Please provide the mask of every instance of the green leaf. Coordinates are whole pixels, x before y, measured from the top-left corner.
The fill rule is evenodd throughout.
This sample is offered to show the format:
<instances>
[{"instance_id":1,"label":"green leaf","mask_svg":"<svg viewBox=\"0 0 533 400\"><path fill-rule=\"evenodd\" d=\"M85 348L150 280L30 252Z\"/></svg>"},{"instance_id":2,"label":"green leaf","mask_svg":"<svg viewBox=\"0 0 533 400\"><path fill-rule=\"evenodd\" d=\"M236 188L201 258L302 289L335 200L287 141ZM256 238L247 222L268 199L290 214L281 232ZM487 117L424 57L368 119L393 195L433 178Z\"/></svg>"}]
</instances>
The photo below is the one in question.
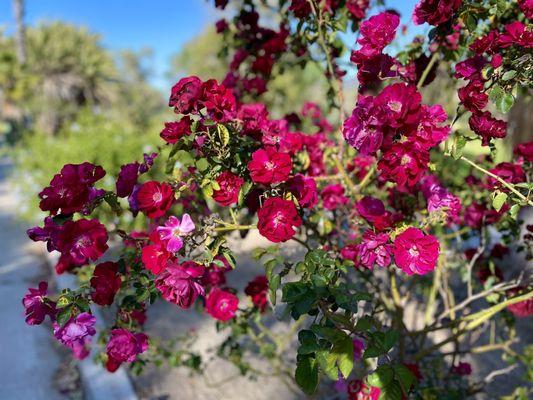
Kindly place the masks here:
<instances>
[{"instance_id":1,"label":"green leaf","mask_svg":"<svg viewBox=\"0 0 533 400\"><path fill-rule=\"evenodd\" d=\"M468 29L470 32L474 32L477 28L477 21L472 13L469 13L466 19L466 25Z\"/></svg>"},{"instance_id":2,"label":"green leaf","mask_svg":"<svg viewBox=\"0 0 533 400\"><path fill-rule=\"evenodd\" d=\"M383 388L391 383L393 379L394 375L394 370L389 364L385 364L380 366L371 374L367 378L368 383L372 386L378 387L379 388Z\"/></svg>"},{"instance_id":3,"label":"green leaf","mask_svg":"<svg viewBox=\"0 0 533 400\"><path fill-rule=\"evenodd\" d=\"M322 371L331 379L336 381L339 378L338 373L338 369L336 365L337 358L328 350L322 350L316 352L316 359Z\"/></svg>"},{"instance_id":4,"label":"green leaf","mask_svg":"<svg viewBox=\"0 0 533 400\"><path fill-rule=\"evenodd\" d=\"M298 354L311 354L321 349L321 348L314 333L309 330L303 330L298 333L298 339L300 343L298 350Z\"/></svg>"},{"instance_id":5,"label":"green leaf","mask_svg":"<svg viewBox=\"0 0 533 400\"><path fill-rule=\"evenodd\" d=\"M206 158L202 158L197 161L196 162L196 168L201 172L202 172L208 169L210 165Z\"/></svg>"},{"instance_id":6,"label":"green leaf","mask_svg":"<svg viewBox=\"0 0 533 400\"><path fill-rule=\"evenodd\" d=\"M184 150L179 150L176 154L176 160L180 162L183 166L192 166L194 163L194 157L188 151Z\"/></svg>"},{"instance_id":7,"label":"green leaf","mask_svg":"<svg viewBox=\"0 0 533 400\"><path fill-rule=\"evenodd\" d=\"M513 219L516 219L521 208L520 205L516 204L514 204L510 209L509 211L510 215Z\"/></svg>"},{"instance_id":8,"label":"green leaf","mask_svg":"<svg viewBox=\"0 0 533 400\"><path fill-rule=\"evenodd\" d=\"M270 299L273 305L277 304L276 303L276 293L281 283L281 276L278 274L274 274L269 280L269 289Z\"/></svg>"},{"instance_id":9,"label":"green leaf","mask_svg":"<svg viewBox=\"0 0 533 400\"><path fill-rule=\"evenodd\" d=\"M72 305L70 305L60 310L56 318L57 323L61 326L64 326L68 321L71 317Z\"/></svg>"},{"instance_id":10,"label":"green leaf","mask_svg":"<svg viewBox=\"0 0 533 400\"><path fill-rule=\"evenodd\" d=\"M282 301L290 303L297 301L303 298L308 293L309 289L305 283L299 282L290 282L285 284L282 290Z\"/></svg>"},{"instance_id":11,"label":"green leaf","mask_svg":"<svg viewBox=\"0 0 533 400\"><path fill-rule=\"evenodd\" d=\"M252 256L255 260L259 260L262 257L267 253L267 249L263 248L254 248L252 252Z\"/></svg>"},{"instance_id":12,"label":"green leaf","mask_svg":"<svg viewBox=\"0 0 533 400\"><path fill-rule=\"evenodd\" d=\"M416 382L416 378L409 368L402 364L397 364L393 367L394 369L394 373L397 380L405 392L408 392L411 388Z\"/></svg>"},{"instance_id":13,"label":"green leaf","mask_svg":"<svg viewBox=\"0 0 533 400\"><path fill-rule=\"evenodd\" d=\"M504 92L502 88L498 85L494 85L489 94L489 98L491 101L492 102L497 105L497 103L501 100L504 95Z\"/></svg>"},{"instance_id":14,"label":"green leaf","mask_svg":"<svg viewBox=\"0 0 533 400\"><path fill-rule=\"evenodd\" d=\"M496 103L496 105L499 111L503 113L508 113L514 104L514 97L509 93L505 93Z\"/></svg>"},{"instance_id":15,"label":"green leaf","mask_svg":"<svg viewBox=\"0 0 533 400\"><path fill-rule=\"evenodd\" d=\"M451 154L454 159L459 159L462 155L463 150L467 143L466 138L462 135L458 133L457 132L454 136L454 140Z\"/></svg>"},{"instance_id":16,"label":"green leaf","mask_svg":"<svg viewBox=\"0 0 533 400\"><path fill-rule=\"evenodd\" d=\"M335 328L326 326L316 325L316 324L311 326L311 330L316 334L324 338L333 343L342 340L342 339L345 334L345 333Z\"/></svg>"},{"instance_id":17,"label":"green leaf","mask_svg":"<svg viewBox=\"0 0 533 400\"><path fill-rule=\"evenodd\" d=\"M371 323L372 319L370 317L366 316L361 318L357 321L357 322L355 326L355 331L359 331L358 332L362 331L366 331L370 329L371 327Z\"/></svg>"},{"instance_id":18,"label":"green leaf","mask_svg":"<svg viewBox=\"0 0 533 400\"><path fill-rule=\"evenodd\" d=\"M518 71L512 70L505 72L502 77L502 78L503 81L507 81L512 79L516 76L517 72Z\"/></svg>"},{"instance_id":19,"label":"green leaf","mask_svg":"<svg viewBox=\"0 0 533 400\"><path fill-rule=\"evenodd\" d=\"M318 384L318 368L316 360L312 357L308 355L297 355L297 365L295 373L295 379L297 383L300 387L306 394L310 395L314 393Z\"/></svg>"},{"instance_id":20,"label":"green leaf","mask_svg":"<svg viewBox=\"0 0 533 400\"><path fill-rule=\"evenodd\" d=\"M402 398L402 391L400 385L397 381L392 381L389 385L385 386L381 391L380 395L379 400L401 400Z\"/></svg>"},{"instance_id":21,"label":"green leaf","mask_svg":"<svg viewBox=\"0 0 533 400\"><path fill-rule=\"evenodd\" d=\"M348 378L353 368L354 362L354 352L353 341L347 334L343 339L334 344L332 351L337 358L337 363L340 371L344 378Z\"/></svg>"},{"instance_id":22,"label":"green leaf","mask_svg":"<svg viewBox=\"0 0 533 400\"><path fill-rule=\"evenodd\" d=\"M252 187L253 186L252 182L245 182L241 187L238 194L238 206L241 206L243 203L246 196Z\"/></svg>"},{"instance_id":23,"label":"green leaf","mask_svg":"<svg viewBox=\"0 0 533 400\"><path fill-rule=\"evenodd\" d=\"M385 338L383 346L385 350L385 352L388 352L394 345L398 340L399 338L399 332L397 331L392 330L385 333Z\"/></svg>"},{"instance_id":24,"label":"green leaf","mask_svg":"<svg viewBox=\"0 0 533 400\"><path fill-rule=\"evenodd\" d=\"M496 192L495 196L493 197L492 204L493 208L497 211L500 211L508 197L506 193L500 192Z\"/></svg>"},{"instance_id":25,"label":"green leaf","mask_svg":"<svg viewBox=\"0 0 533 400\"><path fill-rule=\"evenodd\" d=\"M217 126L217 131L220 141L224 147L228 144L230 139L230 135L228 130L225 125L219 124Z\"/></svg>"},{"instance_id":26,"label":"green leaf","mask_svg":"<svg viewBox=\"0 0 533 400\"><path fill-rule=\"evenodd\" d=\"M368 345L364 353L363 358L370 358L379 357L380 355L388 353L392 348L398 339L400 334L396 331L389 331L385 333L381 332L374 332L369 334L370 338Z\"/></svg>"}]
</instances>

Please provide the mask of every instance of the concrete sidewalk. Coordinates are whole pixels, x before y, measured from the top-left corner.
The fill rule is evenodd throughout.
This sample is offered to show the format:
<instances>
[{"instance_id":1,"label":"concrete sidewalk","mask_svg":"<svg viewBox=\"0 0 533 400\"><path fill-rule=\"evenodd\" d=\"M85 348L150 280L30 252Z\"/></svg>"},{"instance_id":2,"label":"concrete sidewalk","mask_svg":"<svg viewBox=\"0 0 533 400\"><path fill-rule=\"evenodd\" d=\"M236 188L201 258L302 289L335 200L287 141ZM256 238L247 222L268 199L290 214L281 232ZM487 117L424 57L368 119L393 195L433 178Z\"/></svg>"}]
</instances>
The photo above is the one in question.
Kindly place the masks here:
<instances>
[{"instance_id":1,"label":"concrete sidewalk","mask_svg":"<svg viewBox=\"0 0 533 400\"><path fill-rule=\"evenodd\" d=\"M6 176L9 165L6 161L0 163L0 315L2 319L0 326L0 378L1 398L12 400L43 400L60 399L64 397L53 388L54 375L61 361L55 345L50 326L28 326L24 320L24 309L20 301L29 287L36 287L39 281L46 279L46 269L38 256L32 252L32 245L25 233L26 227L14 218L17 205L9 191Z\"/></svg>"}]
</instances>

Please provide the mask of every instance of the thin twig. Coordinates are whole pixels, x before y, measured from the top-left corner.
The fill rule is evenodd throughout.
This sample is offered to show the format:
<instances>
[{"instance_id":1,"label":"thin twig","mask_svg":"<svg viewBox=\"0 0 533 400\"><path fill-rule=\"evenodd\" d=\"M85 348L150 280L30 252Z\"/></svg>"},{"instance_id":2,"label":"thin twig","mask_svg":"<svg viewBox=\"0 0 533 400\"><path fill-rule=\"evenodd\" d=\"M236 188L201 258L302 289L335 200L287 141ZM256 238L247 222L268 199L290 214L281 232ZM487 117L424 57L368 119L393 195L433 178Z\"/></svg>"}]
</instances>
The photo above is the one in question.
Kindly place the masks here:
<instances>
[{"instance_id":1,"label":"thin twig","mask_svg":"<svg viewBox=\"0 0 533 400\"><path fill-rule=\"evenodd\" d=\"M484 378L483 382L486 384L490 383L493 380L498 376L507 374L514 370L514 369L518 367L518 364L513 364L505 368L493 371L488 375Z\"/></svg>"},{"instance_id":2,"label":"thin twig","mask_svg":"<svg viewBox=\"0 0 533 400\"><path fill-rule=\"evenodd\" d=\"M522 200L522 201L531 206L533 206L533 201L529 199L521 193L511 184L507 182L503 179L478 165L474 162L462 155L460 159L466 162L478 170L498 181L500 183L507 188Z\"/></svg>"}]
</instances>

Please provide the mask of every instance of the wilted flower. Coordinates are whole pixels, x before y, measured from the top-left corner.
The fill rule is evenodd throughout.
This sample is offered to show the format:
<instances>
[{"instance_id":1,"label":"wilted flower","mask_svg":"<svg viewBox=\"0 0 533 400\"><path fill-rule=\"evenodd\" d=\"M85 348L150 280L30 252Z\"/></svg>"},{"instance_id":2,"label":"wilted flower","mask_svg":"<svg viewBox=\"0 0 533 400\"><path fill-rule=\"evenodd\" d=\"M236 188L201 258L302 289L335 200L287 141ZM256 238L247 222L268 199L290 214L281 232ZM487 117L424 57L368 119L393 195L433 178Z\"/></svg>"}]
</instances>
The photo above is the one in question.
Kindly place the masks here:
<instances>
[{"instance_id":1,"label":"wilted flower","mask_svg":"<svg viewBox=\"0 0 533 400\"><path fill-rule=\"evenodd\" d=\"M40 282L37 288L29 288L27 293L22 300L23 306L25 307L26 319L26 323L30 325L38 325L42 323L47 315L48 315L53 322L56 312L56 304L48 299L46 298L48 285L47 282Z\"/></svg>"},{"instance_id":2,"label":"wilted flower","mask_svg":"<svg viewBox=\"0 0 533 400\"><path fill-rule=\"evenodd\" d=\"M118 197L128 197L132 192L134 187L137 183L138 176L139 172L139 166L141 165L137 162L122 165L116 183L116 191Z\"/></svg>"},{"instance_id":3,"label":"wilted flower","mask_svg":"<svg viewBox=\"0 0 533 400\"><path fill-rule=\"evenodd\" d=\"M451 370L451 372L457 375L463 376L467 376L471 374L472 372L472 368L469 362L459 362L458 364L453 366Z\"/></svg>"},{"instance_id":4,"label":"wilted flower","mask_svg":"<svg viewBox=\"0 0 533 400\"><path fill-rule=\"evenodd\" d=\"M310 208L314 206L318 203L318 198L317 187L316 183L314 179L300 174L297 174L286 182L287 186L291 192L296 198L300 206L304 208Z\"/></svg>"},{"instance_id":5,"label":"wilted flower","mask_svg":"<svg viewBox=\"0 0 533 400\"><path fill-rule=\"evenodd\" d=\"M482 141L482 145L487 146L490 140L494 138L504 138L506 135L507 125L506 121L495 119L489 111L473 113L469 120L469 125L472 130L477 134L481 136Z\"/></svg>"},{"instance_id":6,"label":"wilted flower","mask_svg":"<svg viewBox=\"0 0 533 400\"><path fill-rule=\"evenodd\" d=\"M384 233L375 233L370 230L368 230L364 233L362 242L357 247L358 252L357 257L359 264L369 269L373 269L375 263L376 264L381 267L386 267L390 265L391 261L391 254L392 246L388 243L390 238L388 234Z\"/></svg>"},{"instance_id":7,"label":"wilted flower","mask_svg":"<svg viewBox=\"0 0 533 400\"><path fill-rule=\"evenodd\" d=\"M188 116L182 118L178 121L170 122L166 122L164 128L160 134L161 138L165 140L168 144L173 144L183 137L189 135L191 132L191 128L192 120Z\"/></svg>"},{"instance_id":8,"label":"wilted flower","mask_svg":"<svg viewBox=\"0 0 533 400\"><path fill-rule=\"evenodd\" d=\"M202 82L197 76L191 76L180 79L172 88L169 103L169 107L174 107L175 113L188 114L199 109L198 102L202 93Z\"/></svg>"},{"instance_id":9,"label":"wilted flower","mask_svg":"<svg viewBox=\"0 0 533 400\"><path fill-rule=\"evenodd\" d=\"M74 317L73 317L62 326L60 326L56 323L54 323L54 334L57 340L72 350L75 357L79 359L83 359L89 354L89 350L87 348L87 344L90 343L92 336L94 336L96 332L94 326L96 322L96 318L92 315L86 312L84 312Z\"/></svg>"},{"instance_id":10,"label":"wilted flower","mask_svg":"<svg viewBox=\"0 0 533 400\"><path fill-rule=\"evenodd\" d=\"M323 202L324 208L330 210L334 210L341 206L346 204L349 202L349 198L345 196L345 190L343 186L339 184L332 184L327 186L322 190L321 195Z\"/></svg>"},{"instance_id":11,"label":"wilted flower","mask_svg":"<svg viewBox=\"0 0 533 400\"><path fill-rule=\"evenodd\" d=\"M102 167L86 162L81 164L68 164L64 165L59 174L56 174L51 181L49 186L45 188L39 193L40 200L40 207L42 211L50 211L51 214L56 214L60 209L62 214L69 214L82 211L89 201L93 200L99 192L93 188L94 183L101 179L106 174Z\"/></svg>"},{"instance_id":12,"label":"wilted flower","mask_svg":"<svg viewBox=\"0 0 533 400\"><path fill-rule=\"evenodd\" d=\"M199 295L205 295L205 288L201 285L200 280L205 272L205 267L192 261L187 261L181 264L170 263L167 267L157 278L155 282L157 289L161 292L164 299L185 309L190 307Z\"/></svg>"},{"instance_id":13,"label":"wilted flower","mask_svg":"<svg viewBox=\"0 0 533 400\"><path fill-rule=\"evenodd\" d=\"M259 275L249 282L245 289L245 294L251 297L254 306L258 308L262 312L264 312L267 306L268 281L267 277L263 275Z\"/></svg>"}]
</instances>

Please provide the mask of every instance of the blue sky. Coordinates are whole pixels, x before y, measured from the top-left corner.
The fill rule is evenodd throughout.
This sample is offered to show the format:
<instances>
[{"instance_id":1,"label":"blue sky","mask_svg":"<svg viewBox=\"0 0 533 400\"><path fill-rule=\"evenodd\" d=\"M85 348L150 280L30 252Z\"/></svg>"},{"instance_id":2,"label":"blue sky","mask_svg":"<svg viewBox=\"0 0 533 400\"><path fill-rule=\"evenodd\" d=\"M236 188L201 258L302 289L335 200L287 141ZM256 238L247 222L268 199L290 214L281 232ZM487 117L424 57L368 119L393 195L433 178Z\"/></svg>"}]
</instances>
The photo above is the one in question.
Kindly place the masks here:
<instances>
[{"instance_id":1,"label":"blue sky","mask_svg":"<svg viewBox=\"0 0 533 400\"><path fill-rule=\"evenodd\" d=\"M148 47L154 52L153 65L154 74L153 83L163 90L168 86L165 75L170 57L178 51L182 45L196 36L209 24L221 18L221 14L212 5L212 0L105 0L26 0L26 21L30 26L40 21L61 20L88 27L91 31L102 34L102 43L111 50L128 49L137 50ZM402 15L402 23L409 23L411 14L417 0L395 0L386 2L389 7L395 7ZM0 27L12 33L13 27L11 0L0 0Z\"/></svg>"},{"instance_id":2,"label":"blue sky","mask_svg":"<svg viewBox=\"0 0 533 400\"><path fill-rule=\"evenodd\" d=\"M207 24L215 21L218 16L216 11L206 0L90 0L86 1L68 0L26 0L26 22L32 25L40 21L61 20L88 27L91 31L101 34L103 44L112 50L127 49L137 50L148 47L154 50L154 83L161 87L166 83L164 77L170 56L177 52L183 44L200 33ZM1 0L0 5L0 27L12 33L13 25L11 0Z\"/></svg>"}]
</instances>

